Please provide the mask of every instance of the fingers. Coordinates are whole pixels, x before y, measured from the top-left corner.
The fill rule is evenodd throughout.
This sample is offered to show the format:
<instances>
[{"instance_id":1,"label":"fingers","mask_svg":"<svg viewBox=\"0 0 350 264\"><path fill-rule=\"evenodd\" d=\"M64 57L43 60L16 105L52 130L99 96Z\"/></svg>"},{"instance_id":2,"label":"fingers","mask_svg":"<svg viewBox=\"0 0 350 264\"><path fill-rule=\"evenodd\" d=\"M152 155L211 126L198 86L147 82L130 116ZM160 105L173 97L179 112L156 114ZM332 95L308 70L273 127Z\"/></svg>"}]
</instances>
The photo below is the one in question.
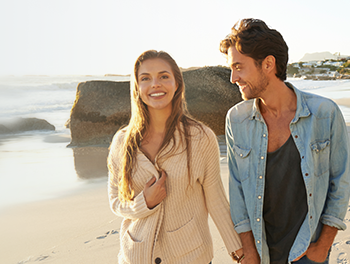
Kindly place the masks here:
<instances>
[{"instance_id":1,"label":"fingers","mask_svg":"<svg viewBox=\"0 0 350 264\"><path fill-rule=\"evenodd\" d=\"M161 177L156 182L156 177L154 176L147 182L144 188L144 195L147 207L151 209L158 205L167 196L166 189L165 181L166 179L166 174L163 170L161 173Z\"/></svg>"},{"instance_id":2,"label":"fingers","mask_svg":"<svg viewBox=\"0 0 350 264\"><path fill-rule=\"evenodd\" d=\"M299 260L304 256L306 255L306 252L303 253L303 254L294 260L292 261L295 262Z\"/></svg>"},{"instance_id":3,"label":"fingers","mask_svg":"<svg viewBox=\"0 0 350 264\"><path fill-rule=\"evenodd\" d=\"M156 178L154 175L146 184L146 186L147 188L151 186L155 183L156 179Z\"/></svg>"},{"instance_id":4,"label":"fingers","mask_svg":"<svg viewBox=\"0 0 350 264\"><path fill-rule=\"evenodd\" d=\"M161 175L158 181L159 184L164 185L165 181L167 177L167 175L165 171L163 169L161 172Z\"/></svg>"}]
</instances>

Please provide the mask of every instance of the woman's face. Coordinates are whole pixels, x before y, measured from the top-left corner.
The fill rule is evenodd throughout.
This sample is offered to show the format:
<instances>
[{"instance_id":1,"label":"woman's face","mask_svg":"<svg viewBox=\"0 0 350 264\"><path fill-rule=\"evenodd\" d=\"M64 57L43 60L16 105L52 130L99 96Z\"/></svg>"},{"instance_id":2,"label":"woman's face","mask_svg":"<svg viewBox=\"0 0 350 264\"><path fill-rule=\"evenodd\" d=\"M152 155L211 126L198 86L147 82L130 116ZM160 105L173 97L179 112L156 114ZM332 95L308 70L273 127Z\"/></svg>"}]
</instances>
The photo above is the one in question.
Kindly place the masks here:
<instances>
[{"instance_id":1,"label":"woman's face","mask_svg":"<svg viewBox=\"0 0 350 264\"><path fill-rule=\"evenodd\" d=\"M177 89L177 85L171 68L169 64L165 61L159 58L149 59L143 62L140 67L138 73L137 79L141 98L144 103L148 106L149 111L156 110L167 111L171 112L172 108L172 100Z\"/></svg>"}]
</instances>

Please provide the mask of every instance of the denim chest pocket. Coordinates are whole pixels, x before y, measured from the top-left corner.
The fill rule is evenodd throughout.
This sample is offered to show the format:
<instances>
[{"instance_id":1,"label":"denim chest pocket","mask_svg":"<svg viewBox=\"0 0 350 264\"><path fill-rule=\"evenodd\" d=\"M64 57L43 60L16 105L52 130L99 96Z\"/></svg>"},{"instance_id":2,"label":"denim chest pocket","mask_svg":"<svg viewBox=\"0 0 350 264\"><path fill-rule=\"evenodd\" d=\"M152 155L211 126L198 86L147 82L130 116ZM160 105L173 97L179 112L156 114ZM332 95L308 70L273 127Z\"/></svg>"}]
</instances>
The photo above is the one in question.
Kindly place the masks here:
<instances>
[{"instance_id":1,"label":"denim chest pocket","mask_svg":"<svg viewBox=\"0 0 350 264\"><path fill-rule=\"evenodd\" d=\"M246 180L249 176L249 156L251 152L251 148L243 148L237 145L233 145L233 149L235 154L236 160L237 165L239 173L239 176L241 180L242 181Z\"/></svg>"},{"instance_id":2,"label":"denim chest pocket","mask_svg":"<svg viewBox=\"0 0 350 264\"><path fill-rule=\"evenodd\" d=\"M325 173L328 172L329 168L330 149L329 144L330 146L330 140L326 139L328 140L322 140L316 141L310 144L311 152L312 152L313 164L315 175L316 176L320 176Z\"/></svg>"}]
</instances>

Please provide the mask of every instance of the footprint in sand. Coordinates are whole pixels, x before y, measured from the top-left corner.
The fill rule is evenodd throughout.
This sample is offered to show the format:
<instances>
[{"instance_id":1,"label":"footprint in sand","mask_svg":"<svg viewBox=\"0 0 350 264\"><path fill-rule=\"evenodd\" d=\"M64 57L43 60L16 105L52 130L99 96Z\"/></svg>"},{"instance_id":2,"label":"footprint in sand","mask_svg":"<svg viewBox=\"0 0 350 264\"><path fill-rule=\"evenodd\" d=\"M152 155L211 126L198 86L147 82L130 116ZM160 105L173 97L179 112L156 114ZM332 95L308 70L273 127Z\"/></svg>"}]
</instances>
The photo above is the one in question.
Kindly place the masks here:
<instances>
[{"instance_id":1,"label":"footprint in sand","mask_svg":"<svg viewBox=\"0 0 350 264\"><path fill-rule=\"evenodd\" d=\"M38 257L35 261L40 261L44 260L50 256L47 255L42 255Z\"/></svg>"},{"instance_id":2,"label":"footprint in sand","mask_svg":"<svg viewBox=\"0 0 350 264\"><path fill-rule=\"evenodd\" d=\"M107 232L103 235L96 237L96 239L105 239L108 235L112 235L120 233L116 230L111 230L113 231L109 231ZM85 241L84 244L86 244L92 241L90 239L89 241Z\"/></svg>"},{"instance_id":3,"label":"footprint in sand","mask_svg":"<svg viewBox=\"0 0 350 264\"><path fill-rule=\"evenodd\" d=\"M340 253L337 258L337 263L346 264L348 264L349 263L347 258L347 254L345 253Z\"/></svg>"},{"instance_id":4,"label":"footprint in sand","mask_svg":"<svg viewBox=\"0 0 350 264\"><path fill-rule=\"evenodd\" d=\"M96 239L103 239L107 237L108 235L113 234L111 235L116 234L119 232L116 230L111 230L113 231L109 231L104 234L104 235L96 237Z\"/></svg>"},{"instance_id":5,"label":"footprint in sand","mask_svg":"<svg viewBox=\"0 0 350 264\"><path fill-rule=\"evenodd\" d=\"M350 245L350 240L345 242L347 243L346 244Z\"/></svg>"}]
</instances>

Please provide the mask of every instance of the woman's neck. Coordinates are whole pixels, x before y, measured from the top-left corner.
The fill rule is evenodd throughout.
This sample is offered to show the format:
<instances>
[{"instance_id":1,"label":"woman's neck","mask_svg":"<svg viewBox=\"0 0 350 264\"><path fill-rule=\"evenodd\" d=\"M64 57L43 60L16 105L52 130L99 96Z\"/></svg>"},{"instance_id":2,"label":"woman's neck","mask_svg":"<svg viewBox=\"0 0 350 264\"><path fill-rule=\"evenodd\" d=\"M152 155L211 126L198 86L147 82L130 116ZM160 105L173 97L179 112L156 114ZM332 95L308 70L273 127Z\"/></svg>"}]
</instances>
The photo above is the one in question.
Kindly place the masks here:
<instances>
[{"instance_id":1,"label":"woman's neck","mask_svg":"<svg viewBox=\"0 0 350 264\"><path fill-rule=\"evenodd\" d=\"M166 123L171 113L170 112L160 111L156 111L152 110L154 111L150 111L150 118L149 131L146 131L150 134L165 134L166 127Z\"/></svg>"}]
</instances>

